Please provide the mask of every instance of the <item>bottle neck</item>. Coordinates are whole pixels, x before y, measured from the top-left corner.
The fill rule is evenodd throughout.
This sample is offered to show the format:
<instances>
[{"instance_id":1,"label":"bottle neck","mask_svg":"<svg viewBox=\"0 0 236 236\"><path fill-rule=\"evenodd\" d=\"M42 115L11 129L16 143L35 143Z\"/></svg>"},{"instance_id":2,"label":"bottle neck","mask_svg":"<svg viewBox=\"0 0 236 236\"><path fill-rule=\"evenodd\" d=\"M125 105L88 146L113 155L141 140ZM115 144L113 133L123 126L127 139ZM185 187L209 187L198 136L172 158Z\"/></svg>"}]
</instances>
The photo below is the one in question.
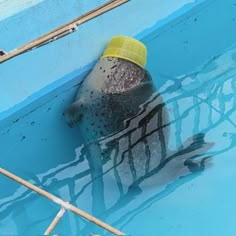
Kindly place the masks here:
<instances>
[{"instance_id":1,"label":"bottle neck","mask_svg":"<svg viewBox=\"0 0 236 236\"><path fill-rule=\"evenodd\" d=\"M112 94L119 94L130 90L134 88L144 81L143 80L147 77L146 74L146 70L142 68L134 63L120 58L114 58L109 57L105 58L101 58L101 64L107 65L106 66L106 73L107 78L105 81L104 88L103 88L105 93Z\"/></svg>"}]
</instances>

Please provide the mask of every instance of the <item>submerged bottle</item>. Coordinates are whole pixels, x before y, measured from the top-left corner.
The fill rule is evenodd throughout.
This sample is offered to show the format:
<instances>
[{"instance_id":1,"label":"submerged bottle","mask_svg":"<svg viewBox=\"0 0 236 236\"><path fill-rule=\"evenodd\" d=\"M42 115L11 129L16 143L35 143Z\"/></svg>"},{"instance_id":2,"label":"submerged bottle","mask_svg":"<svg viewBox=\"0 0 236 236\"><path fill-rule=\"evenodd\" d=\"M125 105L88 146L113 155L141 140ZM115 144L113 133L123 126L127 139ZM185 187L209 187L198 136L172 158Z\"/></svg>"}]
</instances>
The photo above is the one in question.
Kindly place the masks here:
<instances>
[{"instance_id":1,"label":"submerged bottle","mask_svg":"<svg viewBox=\"0 0 236 236\"><path fill-rule=\"evenodd\" d=\"M134 192L131 194L140 194L142 188L157 185L167 184L180 176L184 176L191 172L200 170L205 167L205 162L208 157L195 160L201 153L210 148L210 145L204 141L204 134L199 134L195 135L184 143L176 150L169 150L168 146L169 138L170 125L176 123L180 116L175 120L170 121L165 103L155 87L150 75L145 69L147 51L145 46L140 42L131 38L121 36L113 38L108 45L99 61L96 64L92 71L85 79L80 87L75 101L65 112L68 124L72 127L79 123L81 132L85 142L82 149L81 153L87 160L91 170L92 192L94 197L93 202L93 210L99 213L104 212L106 204L102 204L105 200L105 186L114 186L115 191L120 191L119 197L129 192Z\"/></svg>"},{"instance_id":2,"label":"submerged bottle","mask_svg":"<svg viewBox=\"0 0 236 236\"><path fill-rule=\"evenodd\" d=\"M152 80L149 74L145 69L147 50L144 44L137 40L123 36L117 36L112 38L99 61L96 64L92 71L85 79L79 89L77 95L76 100L65 112L67 121L70 127L74 126L78 123L80 123L81 132L86 142L93 142L100 139L102 137L106 137L112 134L119 132L127 127L128 120L139 112L140 106L146 102L155 91Z\"/></svg>"}]
</instances>

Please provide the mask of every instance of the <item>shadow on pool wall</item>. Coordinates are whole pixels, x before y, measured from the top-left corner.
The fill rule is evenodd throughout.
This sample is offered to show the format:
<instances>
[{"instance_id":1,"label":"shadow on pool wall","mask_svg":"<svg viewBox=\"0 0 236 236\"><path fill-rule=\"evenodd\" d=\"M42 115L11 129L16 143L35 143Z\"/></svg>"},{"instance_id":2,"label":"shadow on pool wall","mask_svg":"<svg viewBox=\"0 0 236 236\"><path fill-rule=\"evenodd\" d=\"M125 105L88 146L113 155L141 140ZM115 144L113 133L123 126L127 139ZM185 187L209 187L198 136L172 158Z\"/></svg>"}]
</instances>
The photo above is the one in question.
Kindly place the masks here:
<instances>
[{"instance_id":1,"label":"shadow on pool wall","mask_svg":"<svg viewBox=\"0 0 236 236\"><path fill-rule=\"evenodd\" d=\"M27 179L33 180L38 186L45 187L50 192L58 194L64 199L74 202L79 206L91 212L91 207L86 205L92 198L88 187L91 183L87 162L82 168L84 161L79 152L83 149L77 149L77 157L73 151L84 143L79 134L79 128L72 130L67 127L62 113L74 99L77 87L73 87L64 91L57 95L50 101L1 130L0 142L1 146L1 166ZM194 81L198 72L212 61L217 60L224 51L236 42L236 31L234 31L236 24L236 11L235 1L229 1L225 2L218 0L209 2L209 7L192 11L149 35L143 39L149 51L148 69L159 88L169 88L170 99L174 108L171 115L180 117L177 121L191 113L194 117L189 121L201 123L198 115L200 102L192 94L202 92ZM17 217L11 215L15 208L19 207L28 198L29 209L22 209L21 215L28 214L39 199L34 195L18 185L0 176L1 183L7 187L1 192L0 209L1 214L0 219L6 224L13 217L17 226ZM169 184L167 191L160 192L148 199L138 207L129 211L119 222L115 212L121 205L126 207L127 198L123 198L111 211L114 215L115 225L124 227L142 210L173 191L183 182ZM190 129L183 135L187 137L178 136L178 132L174 131L174 136L177 140L173 147L178 147L191 133L208 132L208 127L192 127L192 124L177 122L177 130ZM217 94L227 82L232 80L232 74L224 81L222 77L215 81L207 81L208 77L204 76L195 81L201 82L207 90L209 84L215 88L212 99L218 100ZM228 110L224 110L226 118L222 114L218 115L212 111L212 124L217 128L234 111L235 105ZM37 213L45 228L55 214L47 211ZM75 217L76 226L72 229L78 230L85 226L84 232L88 232L88 226ZM58 231L69 233L64 226L69 223L64 220L58 227ZM180 100L188 105L181 116L178 101ZM233 146L234 136L229 134L226 149ZM32 224L29 228L23 226L24 230L34 232L34 221L29 219L28 225ZM186 97L180 96L176 92L179 88L184 90ZM221 148L217 151L209 154L216 155L225 149ZM192 104L189 109L188 98L191 98ZM203 93L201 97L203 102L207 100ZM128 196L133 199L138 192ZM170 81L170 85L165 87L166 81ZM110 212L104 214L104 218L108 217ZM219 15L222 10L228 13ZM207 136L207 141L213 141ZM108 220L113 223L113 218ZM208 68L209 72L214 68ZM233 90L235 95L235 86Z\"/></svg>"}]
</instances>

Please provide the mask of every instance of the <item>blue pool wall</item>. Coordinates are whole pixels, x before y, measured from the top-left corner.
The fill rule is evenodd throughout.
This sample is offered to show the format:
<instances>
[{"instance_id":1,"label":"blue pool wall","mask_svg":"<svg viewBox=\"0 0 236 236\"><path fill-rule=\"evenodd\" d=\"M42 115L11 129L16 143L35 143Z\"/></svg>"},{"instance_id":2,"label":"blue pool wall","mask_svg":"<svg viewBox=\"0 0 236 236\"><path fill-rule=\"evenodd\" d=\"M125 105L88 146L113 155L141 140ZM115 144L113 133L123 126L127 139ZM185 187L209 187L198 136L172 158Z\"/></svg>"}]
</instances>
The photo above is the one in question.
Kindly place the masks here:
<instances>
[{"instance_id":1,"label":"blue pool wall","mask_svg":"<svg viewBox=\"0 0 236 236\"><path fill-rule=\"evenodd\" d=\"M130 1L130 2L79 27L78 31L66 37L46 46L19 56L5 63L0 65L0 93L2 98L0 105L0 125L10 123L28 111L23 110L29 105L31 109L41 105L40 101L44 95L48 96L48 100L52 99L48 95L53 92L61 86L71 82L72 79L79 76L87 67L91 68L93 64L100 56L106 44L112 36L122 34L120 35L136 36L144 31L155 26L158 28L190 10L204 1L182 0L173 1L155 0L144 1L140 0ZM73 0L67 1L67 5L63 2L54 0L47 1L31 0L33 1L22 0L28 4L34 2L38 3L19 12L4 18L4 5L0 7L1 11L0 23L1 35L5 35L0 37L0 47L6 51L10 51L63 24L96 7L105 2L105 0L87 1L88 0L79 1ZM6 11L11 11L6 6L6 0L5 5ZM15 5L20 4L19 0ZM32 105L36 101L35 107ZM15 113L21 111L19 115Z\"/></svg>"},{"instance_id":2,"label":"blue pool wall","mask_svg":"<svg viewBox=\"0 0 236 236\"><path fill-rule=\"evenodd\" d=\"M64 109L73 101L80 82L89 71L104 47L107 41L114 32L114 30L98 41L91 50L88 56L85 52L89 47L84 48L88 41L81 43L79 39L80 35L78 32L54 43L39 49L20 56L1 65L0 76L1 90L5 89L3 94L13 95L12 100L13 107L10 106L10 99L2 106L6 108L1 114L0 132L1 154L0 165L5 168L27 179L31 179L34 174L42 173L54 167L72 160L76 157L74 151L82 142L78 127L71 129L67 127L63 114ZM165 20L165 25L158 22L142 32L132 31L133 35L142 40L148 47L149 55L157 60L148 61L147 68L156 68L152 73L153 79L160 85L165 82L159 79L161 74L174 77L191 72L204 62L222 53L227 48L231 47L236 41L236 34L234 30L236 25L235 1L231 0L224 2L217 0L208 0L185 11L175 17L171 16L171 21ZM10 196L14 192L18 185L0 176L1 183L9 186L6 191L2 191L0 197ZM23 102L17 103L17 97L21 102L22 96L13 90L22 87L30 88L25 93L30 95ZM49 81L49 77L58 79L43 87ZM89 27L93 28L94 22L90 22L83 30ZM120 34L127 34L131 31L118 30ZM35 89L31 87L36 81L39 83ZM219 16L220 11L228 13ZM87 63L84 67L80 59ZM108 14L120 14L119 11ZM84 45L81 51L78 45ZM110 16L104 16L103 21ZM39 91L33 93L34 89ZM16 88L11 88L10 84Z\"/></svg>"}]
</instances>

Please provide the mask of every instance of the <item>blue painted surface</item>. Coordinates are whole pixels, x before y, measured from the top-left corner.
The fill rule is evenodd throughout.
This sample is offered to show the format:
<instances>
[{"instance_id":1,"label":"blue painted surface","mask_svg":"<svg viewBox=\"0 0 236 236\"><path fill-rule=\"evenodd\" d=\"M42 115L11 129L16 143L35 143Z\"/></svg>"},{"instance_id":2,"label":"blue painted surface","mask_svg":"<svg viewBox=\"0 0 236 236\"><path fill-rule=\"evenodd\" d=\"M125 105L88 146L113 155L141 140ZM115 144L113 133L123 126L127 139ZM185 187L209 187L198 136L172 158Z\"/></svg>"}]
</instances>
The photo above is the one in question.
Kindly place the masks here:
<instances>
[{"instance_id":1,"label":"blue painted surface","mask_svg":"<svg viewBox=\"0 0 236 236\"><path fill-rule=\"evenodd\" d=\"M43 1L44 0L20 0L22 1L14 0L0 0L0 20L2 20L12 16L18 13L19 12L26 10L26 9L38 4L39 3Z\"/></svg>"},{"instance_id":2,"label":"blue painted surface","mask_svg":"<svg viewBox=\"0 0 236 236\"><path fill-rule=\"evenodd\" d=\"M236 125L234 121L236 116L235 87L236 63L236 34L234 30L236 23L235 2L231 0L226 2L209 0L202 5L179 17L161 28L157 25L137 37L142 39L148 47L149 55L147 66L161 92L168 88L168 93L162 95L169 103L168 107L173 122L170 146L172 150L189 137L197 133L202 132L206 134L206 142L214 142L214 147L207 153L212 156L211 162L213 166L198 174L178 179L160 187L153 187L136 196L128 205L118 204L112 215L107 217L106 221L132 235L163 235L167 236L178 235L213 235L217 236L228 235L235 235L236 231L235 224L236 196L232 188L235 184L235 143ZM48 94L18 112L16 116L20 118L2 124L0 133L1 153L0 165L58 196L75 204L91 213L91 204L97 196L92 194L87 162L80 162L77 148L83 144L78 128L70 129L65 124L63 112L73 99L76 92L78 83L91 66L65 76L60 83L56 80L54 86L35 96L39 97L47 92ZM0 227L2 235L13 234L23 235L42 234L59 209L56 205L36 195L5 178L0 176L1 185L6 187L0 193ZM100 233L100 228L90 226L72 213L67 213L57 228L57 232L67 235ZM44 55L35 51L7 63L5 68L20 62L26 66L29 57L36 58ZM111 192L111 186L105 192L107 206L118 199L116 192ZM59 44L47 46L56 50ZM70 38L62 40L65 44ZM43 68L40 63L37 69ZM53 77L57 72L52 72ZM20 71L16 69L15 74ZM81 73L81 77L76 77ZM100 53L101 48L97 49Z\"/></svg>"},{"instance_id":3,"label":"blue painted surface","mask_svg":"<svg viewBox=\"0 0 236 236\"><path fill-rule=\"evenodd\" d=\"M119 8L81 26L77 32L54 43L20 56L0 65L0 91L2 98L0 106L0 120L4 120L14 113L14 120L16 112L35 101L61 85L71 81L70 74L80 76L80 69L92 63L99 57L107 42L112 36L121 34L130 36L134 36L157 23L161 26L176 17L189 10L204 1L182 0L177 1L149 0L148 4L140 0L135 0ZM13 16L0 21L1 34L5 36L0 38L0 44L3 49L7 51L11 50L39 36L84 13L105 2L104 0L94 1L79 1L72 0L66 2L53 0L51 1L44 1ZM121 21L121 16L125 16L126 21ZM135 12L139 17L129 12ZM143 14L143 12L149 12L149 14ZM64 66L57 66L62 63Z\"/></svg>"}]
</instances>

